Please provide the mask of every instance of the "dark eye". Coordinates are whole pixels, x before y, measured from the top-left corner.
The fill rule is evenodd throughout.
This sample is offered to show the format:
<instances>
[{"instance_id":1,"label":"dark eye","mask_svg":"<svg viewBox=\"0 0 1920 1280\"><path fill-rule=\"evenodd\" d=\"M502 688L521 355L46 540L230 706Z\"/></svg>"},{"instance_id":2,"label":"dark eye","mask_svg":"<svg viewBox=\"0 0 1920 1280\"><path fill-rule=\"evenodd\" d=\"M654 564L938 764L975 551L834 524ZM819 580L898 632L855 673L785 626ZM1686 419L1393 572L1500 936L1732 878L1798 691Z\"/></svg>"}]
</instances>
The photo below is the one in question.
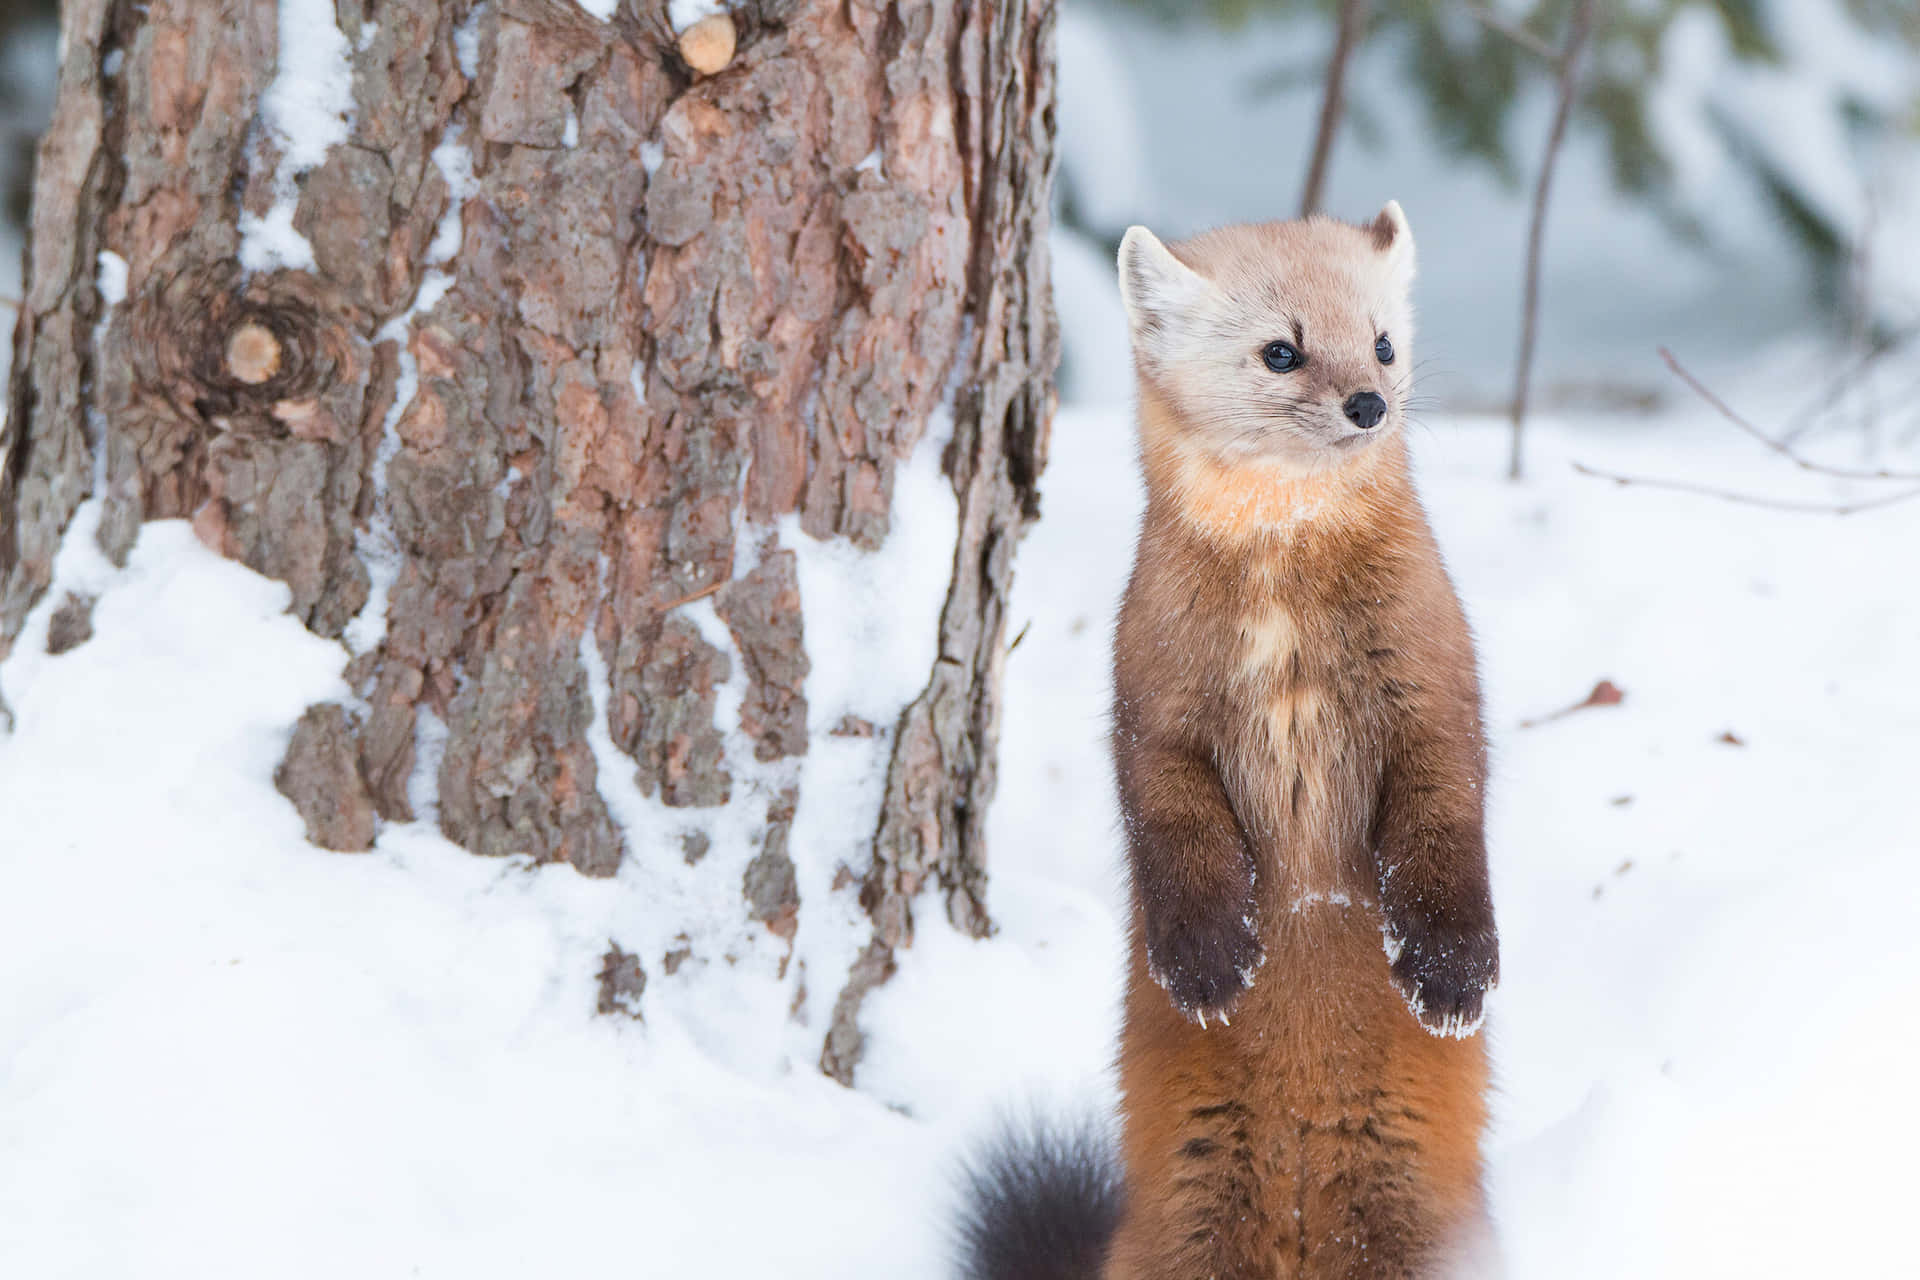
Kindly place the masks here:
<instances>
[{"instance_id":1,"label":"dark eye","mask_svg":"<svg viewBox=\"0 0 1920 1280\"><path fill-rule=\"evenodd\" d=\"M1265 346L1263 353L1263 359L1266 365L1275 372L1288 372L1298 367L1303 360L1297 350L1288 343L1276 341Z\"/></svg>"},{"instance_id":2,"label":"dark eye","mask_svg":"<svg viewBox=\"0 0 1920 1280\"><path fill-rule=\"evenodd\" d=\"M1378 359L1382 364L1391 364L1394 359L1394 350L1387 336L1381 335L1376 341L1374 350Z\"/></svg>"}]
</instances>

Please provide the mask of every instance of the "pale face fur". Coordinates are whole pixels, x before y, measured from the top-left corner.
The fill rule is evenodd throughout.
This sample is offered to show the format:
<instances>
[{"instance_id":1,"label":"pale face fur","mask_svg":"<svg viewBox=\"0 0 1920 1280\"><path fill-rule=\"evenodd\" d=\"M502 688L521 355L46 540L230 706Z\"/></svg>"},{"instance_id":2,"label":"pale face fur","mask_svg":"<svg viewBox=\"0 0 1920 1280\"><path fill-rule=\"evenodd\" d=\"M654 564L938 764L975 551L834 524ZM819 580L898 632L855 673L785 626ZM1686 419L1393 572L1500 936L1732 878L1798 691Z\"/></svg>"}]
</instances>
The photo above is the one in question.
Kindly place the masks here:
<instances>
[{"instance_id":1,"label":"pale face fur","mask_svg":"<svg viewBox=\"0 0 1920 1280\"><path fill-rule=\"evenodd\" d=\"M1168 247L1138 225L1127 232L1119 254L1120 278L1142 390L1162 398L1182 428L1181 448L1202 451L1212 463L1308 475L1342 468L1402 431L1411 378L1413 325L1409 294L1414 264L1413 239L1398 205L1390 202L1372 224L1362 228L1327 218L1220 228ZM1358 427L1342 410L1349 397L1369 390L1385 398L1387 415L1371 430ZM1263 356L1274 341L1287 342L1305 359L1290 372L1275 372ZM1385 335L1395 351L1392 364L1379 363L1374 344Z\"/></svg>"}]
</instances>

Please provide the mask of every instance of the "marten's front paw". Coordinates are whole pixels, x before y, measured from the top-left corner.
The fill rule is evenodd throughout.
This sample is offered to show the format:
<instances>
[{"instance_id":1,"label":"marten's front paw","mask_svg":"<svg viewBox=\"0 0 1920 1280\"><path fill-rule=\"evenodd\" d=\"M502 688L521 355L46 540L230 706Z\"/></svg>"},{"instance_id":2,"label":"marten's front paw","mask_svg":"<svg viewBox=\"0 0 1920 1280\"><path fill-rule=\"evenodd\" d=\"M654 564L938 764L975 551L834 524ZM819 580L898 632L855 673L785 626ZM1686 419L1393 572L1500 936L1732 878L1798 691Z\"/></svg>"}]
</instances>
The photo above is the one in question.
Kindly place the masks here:
<instances>
[{"instance_id":1,"label":"marten's front paw","mask_svg":"<svg viewBox=\"0 0 1920 1280\"><path fill-rule=\"evenodd\" d=\"M1421 1024L1434 1035L1463 1039L1477 1033L1484 1019L1484 995L1497 983L1499 970L1497 936L1491 926L1468 930L1418 919L1385 925L1383 932L1393 983Z\"/></svg>"},{"instance_id":2,"label":"marten's front paw","mask_svg":"<svg viewBox=\"0 0 1920 1280\"><path fill-rule=\"evenodd\" d=\"M1199 912L1147 911L1146 945L1149 974L1168 994L1177 1010L1204 1028L1212 1018L1227 1024L1231 1009L1253 981L1255 972L1265 960L1251 903L1223 903L1217 908Z\"/></svg>"}]
</instances>

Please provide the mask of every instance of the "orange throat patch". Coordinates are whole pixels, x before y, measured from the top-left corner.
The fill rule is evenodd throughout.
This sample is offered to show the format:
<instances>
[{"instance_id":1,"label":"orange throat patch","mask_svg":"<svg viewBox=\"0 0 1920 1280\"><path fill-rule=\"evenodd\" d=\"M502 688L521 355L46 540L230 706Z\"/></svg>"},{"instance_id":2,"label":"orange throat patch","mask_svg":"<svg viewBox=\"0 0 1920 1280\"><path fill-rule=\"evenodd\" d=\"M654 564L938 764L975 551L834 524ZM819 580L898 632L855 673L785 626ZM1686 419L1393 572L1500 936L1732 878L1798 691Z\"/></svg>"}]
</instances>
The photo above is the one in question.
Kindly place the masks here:
<instances>
[{"instance_id":1,"label":"orange throat patch","mask_svg":"<svg viewBox=\"0 0 1920 1280\"><path fill-rule=\"evenodd\" d=\"M1238 542L1289 536L1305 528L1372 523L1406 499L1408 487L1403 439L1400 435L1367 444L1354 456L1318 470L1304 470L1296 463L1262 460L1235 463L1222 460L1188 439L1177 416L1156 397L1143 394L1140 409L1141 456L1150 495L1166 500L1196 530L1215 541Z\"/></svg>"}]
</instances>

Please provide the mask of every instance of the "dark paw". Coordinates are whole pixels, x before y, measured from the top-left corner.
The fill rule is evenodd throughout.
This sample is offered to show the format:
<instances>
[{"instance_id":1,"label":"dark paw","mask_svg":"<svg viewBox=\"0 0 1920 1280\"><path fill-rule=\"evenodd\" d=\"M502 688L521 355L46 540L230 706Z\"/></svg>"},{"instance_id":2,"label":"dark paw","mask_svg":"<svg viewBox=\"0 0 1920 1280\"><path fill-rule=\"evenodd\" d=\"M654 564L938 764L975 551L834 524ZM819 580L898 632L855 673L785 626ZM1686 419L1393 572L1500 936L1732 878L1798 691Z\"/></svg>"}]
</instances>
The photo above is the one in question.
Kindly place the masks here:
<instances>
[{"instance_id":1,"label":"dark paw","mask_svg":"<svg viewBox=\"0 0 1920 1280\"><path fill-rule=\"evenodd\" d=\"M1484 1018L1484 995L1497 983L1499 970L1497 936L1491 925L1473 929L1464 929L1412 919L1397 925L1391 922L1383 930L1393 983L1423 1026L1434 1035L1465 1039L1478 1031Z\"/></svg>"},{"instance_id":2,"label":"dark paw","mask_svg":"<svg viewBox=\"0 0 1920 1280\"><path fill-rule=\"evenodd\" d=\"M1189 915L1169 913L1166 919L1156 920L1150 910L1147 925L1147 956L1150 975L1168 994L1177 1010L1203 1027L1214 1018L1225 1024L1237 1000L1252 984L1255 973L1265 959L1251 904L1242 904Z\"/></svg>"}]
</instances>

